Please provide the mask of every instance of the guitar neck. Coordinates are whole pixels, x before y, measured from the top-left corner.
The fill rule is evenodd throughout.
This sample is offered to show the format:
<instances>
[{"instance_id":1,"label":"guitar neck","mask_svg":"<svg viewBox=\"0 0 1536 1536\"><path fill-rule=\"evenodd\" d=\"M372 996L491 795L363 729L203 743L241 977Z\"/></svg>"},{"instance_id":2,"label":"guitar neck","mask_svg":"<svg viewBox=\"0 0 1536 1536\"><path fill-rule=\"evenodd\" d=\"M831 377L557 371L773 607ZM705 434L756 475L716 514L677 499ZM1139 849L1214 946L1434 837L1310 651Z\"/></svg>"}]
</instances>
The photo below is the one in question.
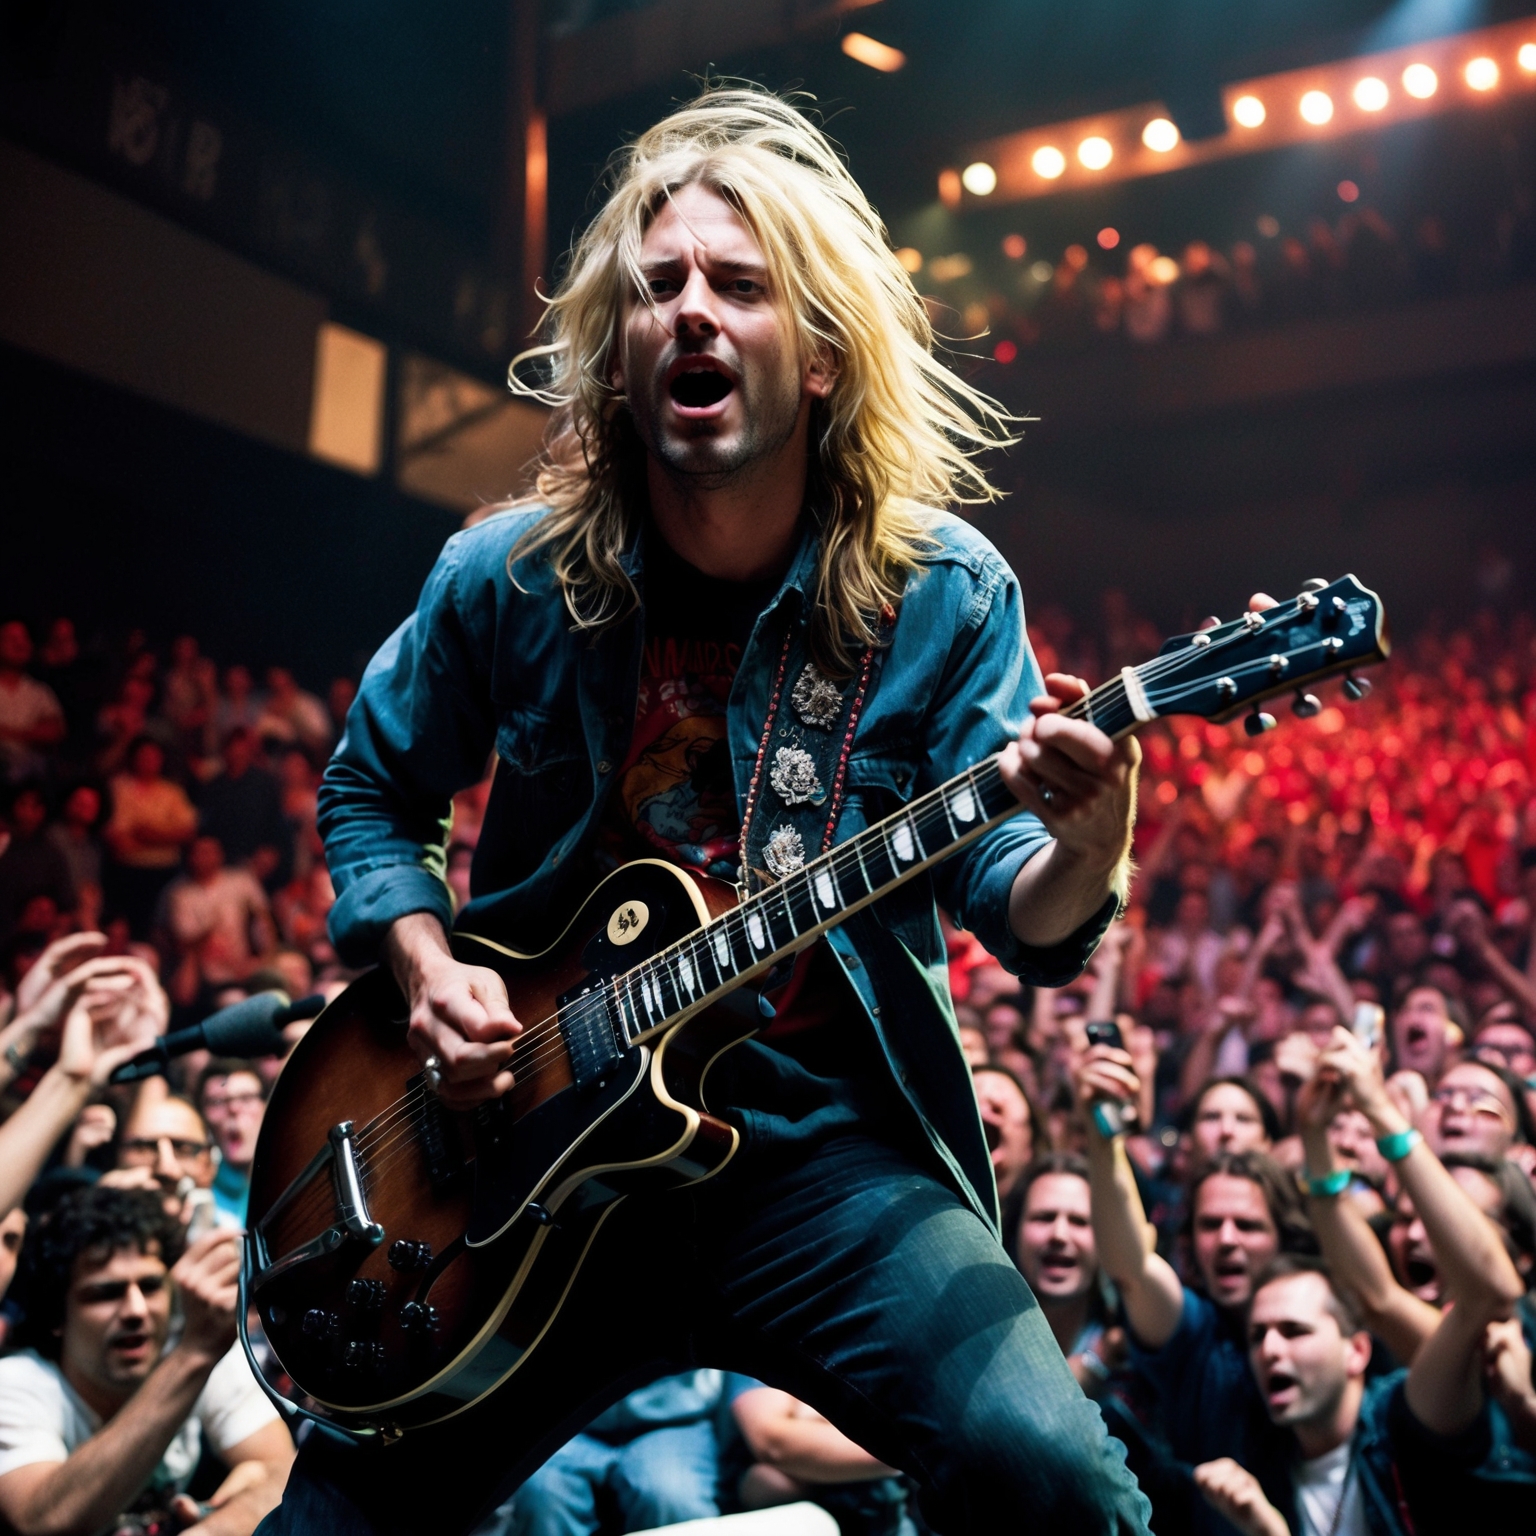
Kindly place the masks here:
<instances>
[{"instance_id":1,"label":"guitar neck","mask_svg":"<svg viewBox=\"0 0 1536 1536\"><path fill-rule=\"evenodd\" d=\"M981 762L831 850L607 984L607 1002L627 1047L639 1044L761 974L848 917L1018 813L1020 803L1003 782L996 756ZM1129 668L1063 711L1072 717L1090 720L1114 738L1135 728L1141 717L1131 701L1141 684L1127 680Z\"/></svg>"}]
</instances>

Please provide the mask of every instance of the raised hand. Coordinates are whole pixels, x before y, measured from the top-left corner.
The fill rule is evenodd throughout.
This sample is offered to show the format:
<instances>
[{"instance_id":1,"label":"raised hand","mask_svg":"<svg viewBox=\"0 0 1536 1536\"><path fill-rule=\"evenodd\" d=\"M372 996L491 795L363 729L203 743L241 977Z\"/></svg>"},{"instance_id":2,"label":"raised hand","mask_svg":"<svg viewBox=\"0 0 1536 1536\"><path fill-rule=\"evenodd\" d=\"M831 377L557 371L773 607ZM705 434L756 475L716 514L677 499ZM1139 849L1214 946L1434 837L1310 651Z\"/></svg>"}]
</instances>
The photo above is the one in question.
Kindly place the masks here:
<instances>
[{"instance_id":1,"label":"raised hand","mask_svg":"<svg viewBox=\"0 0 1536 1536\"><path fill-rule=\"evenodd\" d=\"M100 954L108 944L107 936L98 932L84 932L69 935L48 945L17 986L16 1009L18 1015L37 1005L49 989L84 962Z\"/></svg>"},{"instance_id":2,"label":"raised hand","mask_svg":"<svg viewBox=\"0 0 1536 1536\"><path fill-rule=\"evenodd\" d=\"M1255 1476L1231 1458L1221 1458L1195 1467L1193 1473L1195 1483L1209 1504L1247 1536L1290 1536L1289 1528L1283 1516L1268 1500Z\"/></svg>"},{"instance_id":3,"label":"raised hand","mask_svg":"<svg viewBox=\"0 0 1536 1536\"><path fill-rule=\"evenodd\" d=\"M240 1255L238 1234L227 1230L214 1230L190 1245L171 1271L184 1316L184 1330L178 1346L217 1362L236 1340Z\"/></svg>"}]
</instances>

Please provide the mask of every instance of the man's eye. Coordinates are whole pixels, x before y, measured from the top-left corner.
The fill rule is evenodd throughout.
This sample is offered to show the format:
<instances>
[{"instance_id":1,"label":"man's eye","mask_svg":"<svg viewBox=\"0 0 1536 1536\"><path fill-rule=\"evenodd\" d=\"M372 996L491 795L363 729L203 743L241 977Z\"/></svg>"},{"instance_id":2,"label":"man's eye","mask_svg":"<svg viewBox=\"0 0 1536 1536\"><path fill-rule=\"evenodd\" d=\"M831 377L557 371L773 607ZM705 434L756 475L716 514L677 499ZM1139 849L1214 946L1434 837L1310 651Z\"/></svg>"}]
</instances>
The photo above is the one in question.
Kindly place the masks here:
<instances>
[{"instance_id":1,"label":"man's eye","mask_svg":"<svg viewBox=\"0 0 1536 1536\"><path fill-rule=\"evenodd\" d=\"M741 294L753 294L760 291L760 285L753 280L743 278L732 281L728 286L729 291Z\"/></svg>"}]
</instances>

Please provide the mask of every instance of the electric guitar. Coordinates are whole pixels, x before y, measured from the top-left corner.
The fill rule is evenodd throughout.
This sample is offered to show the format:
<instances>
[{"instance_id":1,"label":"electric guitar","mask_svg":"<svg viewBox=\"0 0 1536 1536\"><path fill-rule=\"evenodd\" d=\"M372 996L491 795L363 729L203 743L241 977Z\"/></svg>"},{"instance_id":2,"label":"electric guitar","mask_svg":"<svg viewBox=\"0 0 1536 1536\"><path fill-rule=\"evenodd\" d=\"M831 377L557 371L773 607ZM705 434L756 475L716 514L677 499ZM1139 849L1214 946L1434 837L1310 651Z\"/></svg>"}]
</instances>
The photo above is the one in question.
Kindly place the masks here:
<instances>
[{"instance_id":1,"label":"electric guitar","mask_svg":"<svg viewBox=\"0 0 1536 1536\"><path fill-rule=\"evenodd\" d=\"M523 1029L511 1060L516 1085L503 1097L463 1114L445 1108L406 1042L407 1002L385 968L367 973L327 1008L292 1054L269 1100L253 1164L242 1274L242 1338L256 1373L280 1403L351 1434L393 1436L462 1411L501 1385L541 1342L605 1218L622 1198L708 1180L733 1157L739 1135L707 1100L707 1072L720 1053L750 1036L763 1018L743 987L856 911L1020 811L990 757L754 895L650 858L621 867L594 888L554 944L537 955L519 952L515 935L454 934L455 957L500 972ZM1318 713L1309 684L1345 672L1344 693L1358 699L1369 686L1348 669L1384 659L1390 648L1380 599L1348 575L1261 613L1169 641L1152 661L1125 669L1066 710L1117 738L1168 714L1231 719L1248 707L1247 728L1255 736L1275 723L1258 703L1294 689L1297 715Z\"/></svg>"}]
</instances>

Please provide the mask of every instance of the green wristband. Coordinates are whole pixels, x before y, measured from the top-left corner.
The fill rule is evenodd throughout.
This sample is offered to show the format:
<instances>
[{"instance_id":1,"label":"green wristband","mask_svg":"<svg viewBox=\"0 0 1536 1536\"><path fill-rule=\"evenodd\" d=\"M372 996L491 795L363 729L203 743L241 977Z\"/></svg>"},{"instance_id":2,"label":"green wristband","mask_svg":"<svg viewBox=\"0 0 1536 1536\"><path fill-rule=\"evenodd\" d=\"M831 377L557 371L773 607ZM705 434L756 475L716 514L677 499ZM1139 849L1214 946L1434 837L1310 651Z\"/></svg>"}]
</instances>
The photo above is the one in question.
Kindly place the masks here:
<instances>
[{"instance_id":1,"label":"green wristband","mask_svg":"<svg viewBox=\"0 0 1536 1536\"><path fill-rule=\"evenodd\" d=\"M1306 1191L1310 1196L1321 1198L1334 1197L1344 1192L1351 1182L1352 1175L1349 1169L1337 1169L1320 1178L1308 1177L1304 1180Z\"/></svg>"},{"instance_id":2,"label":"green wristband","mask_svg":"<svg viewBox=\"0 0 1536 1536\"><path fill-rule=\"evenodd\" d=\"M1411 1128L1376 1139L1376 1146L1383 1158L1390 1162L1400 1161L1410 1153L1423 1139L1418 1129Z\"/></svg>"}]
</instances>

